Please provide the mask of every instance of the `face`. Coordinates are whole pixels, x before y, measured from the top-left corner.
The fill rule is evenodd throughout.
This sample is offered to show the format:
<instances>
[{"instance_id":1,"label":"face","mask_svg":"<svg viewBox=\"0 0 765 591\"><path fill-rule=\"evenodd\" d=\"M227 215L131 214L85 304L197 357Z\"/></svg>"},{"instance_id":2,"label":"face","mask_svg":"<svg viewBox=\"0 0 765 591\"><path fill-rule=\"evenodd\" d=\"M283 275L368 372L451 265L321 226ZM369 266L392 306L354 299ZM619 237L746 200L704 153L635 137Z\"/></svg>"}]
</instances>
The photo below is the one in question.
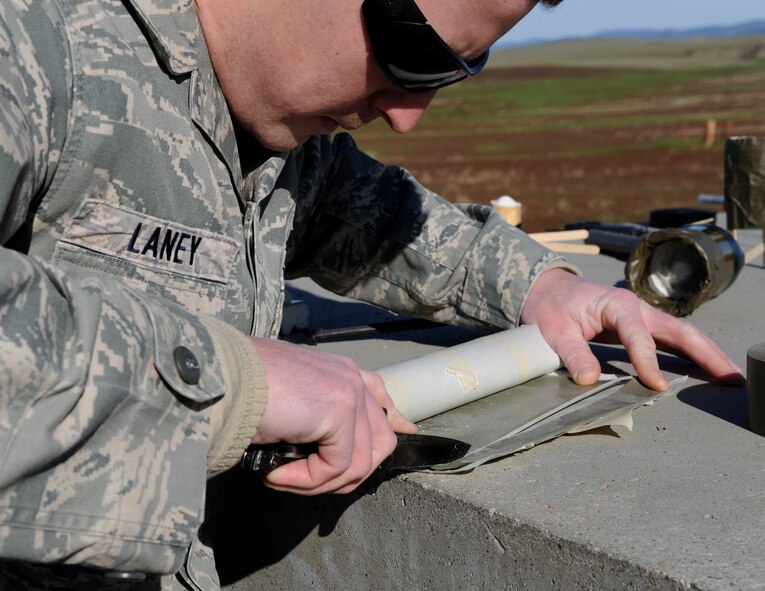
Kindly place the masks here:
<instances>
[{"instance_id":1,"label":"face","mask_svg":"<svg viewBox=\"0 0 765 591\"><path fill-rule=\"evenodd\" d=\"M293 149L303 143L309 135L331 132L338 128L353 130L381 116L393 130L401 133L411 130L434 97L435 92L412 94L401 89L387 79L371 54L361 12L361 0L197 0L197 9L216 73L234 118L266 147L275 150ZM478 56L534 6L537 0L419 0L418 5L436 31L460 55L468 59ZM256 23L267 23L261 29Z\"/></svg>"}]
</instances>

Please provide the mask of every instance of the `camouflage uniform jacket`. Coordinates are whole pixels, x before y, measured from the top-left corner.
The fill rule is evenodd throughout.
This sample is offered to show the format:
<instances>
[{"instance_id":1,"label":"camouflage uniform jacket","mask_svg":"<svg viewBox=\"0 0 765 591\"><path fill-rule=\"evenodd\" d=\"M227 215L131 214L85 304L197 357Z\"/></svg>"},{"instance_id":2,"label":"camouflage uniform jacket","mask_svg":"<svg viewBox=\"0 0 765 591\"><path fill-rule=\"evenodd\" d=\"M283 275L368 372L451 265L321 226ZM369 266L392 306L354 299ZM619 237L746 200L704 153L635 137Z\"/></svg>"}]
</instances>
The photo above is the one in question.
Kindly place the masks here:
<instances>
[{"instance_id":1,"label":"camouflage uniform jacket","mask_svg":"<svg viewBox=\"0 0 765 591\"><path fill-rule=\"evenodd\" d=\"M0 557L154 573L172 573L183 566L203 514L207 462L212 473L231 466L255 430L265 402L265 377L245 334L275 338L279 328L285 276L309 275L330 289L400 311L467 326L506 327L516 324L529 286L542 270L567 264L480 206L453 207L422 187L404 169L383 166L358 151L349 136L312 137L298 150L268 157L243 177L233 125L210 63L191 0L0 0L0 245L0 406ZM192 568L186 560L183 572L189 586L197 569L199 589L216 586L210 565Z\"/></svg>"}]
</instances>

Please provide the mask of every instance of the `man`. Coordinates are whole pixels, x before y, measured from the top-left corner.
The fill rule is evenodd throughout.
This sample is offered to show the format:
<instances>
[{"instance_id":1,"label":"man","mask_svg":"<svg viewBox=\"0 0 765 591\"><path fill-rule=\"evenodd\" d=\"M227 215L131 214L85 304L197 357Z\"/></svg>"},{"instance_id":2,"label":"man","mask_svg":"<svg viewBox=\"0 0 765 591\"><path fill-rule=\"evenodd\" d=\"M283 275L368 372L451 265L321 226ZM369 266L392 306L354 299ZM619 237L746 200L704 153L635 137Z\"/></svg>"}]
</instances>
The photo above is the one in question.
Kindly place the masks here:
<instances>
[{"instance_id":1,"label":"man","mask_svg":"<svg viewBox=\"0 0 765 591\"><path fill-rule=\"evenodd\" d=\"M0 0L0 241L0 255L0 552L10 577L40 576L31 563L61 563L98 569L87 576L113 578L180 572L162 583L214 589L214 563L195 535L202 514L205 477L233 466L249 442L319 442L319 453L274 471L267 479L273 488L305 494L353 491L393 449L396 432L413 432L416 428L395 411L378 375L357 368L352 361L277 341L285 274L310 276L331 289L399 310L457 324L494 329L535 322L579 383L592 383L600 371L586 341L604 333L622 340L642 380L658 390L667 386L658 369L653 339L694 359L714 377L735 380L739 370L700 332L644 305L627 292L583 281L567 262L503 223L485 207L452 207L419 185L405 170L380 165L359 152L348 135L327 136L339 127L350 131L380 116L397 132L410 131L441 85L480 69L489 46L533 8L537 0L419 0L333 0L294 2L271 0L148 0L59 2ZM400 25L400 20L419 19L418 5L431 27Z\"/></svg>"}]
</instances>

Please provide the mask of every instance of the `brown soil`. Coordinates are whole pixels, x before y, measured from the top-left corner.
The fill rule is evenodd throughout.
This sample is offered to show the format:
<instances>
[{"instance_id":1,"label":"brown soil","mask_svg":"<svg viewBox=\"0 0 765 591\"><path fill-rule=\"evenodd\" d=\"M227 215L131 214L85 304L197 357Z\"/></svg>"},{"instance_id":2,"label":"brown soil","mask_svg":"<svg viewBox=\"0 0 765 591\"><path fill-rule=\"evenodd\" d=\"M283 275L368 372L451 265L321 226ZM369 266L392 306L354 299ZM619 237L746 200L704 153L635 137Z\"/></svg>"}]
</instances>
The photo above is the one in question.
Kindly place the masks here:
<instances>
[{"instance_id":1,"label":"brown soil","mask_svg":"<svg viewBox=\"0 0 765 591\"><path fill-rule=\"evenodd\" d=\"M487 202L494 197L507 193L523 203L524 228L530 232L561 226L566 223L584 220L617 221L636 221L646 218L652 209L695 205L700 193L723 194L723 159L721 142L709 149L689 151L643 151L628 146L622 151L614 153L571 156L559 159L548 157L545 144L549 142L556 146L556 152L564 150L565 143L570 141L582 146L595 147L602 143L612 146L626 137L635 135L633 129L610 128L607 132L589 133L585 131L544 137L539 134L518 132L505 135L502 140L524 148L525 152L490 161L462 156L445 146L434 145L421 157L410 157L406 165L423 184L455 202ZM471 140L461 139L462 146ZM667 135L678 132L666 130Z\"/></svg>"}]
</instances>

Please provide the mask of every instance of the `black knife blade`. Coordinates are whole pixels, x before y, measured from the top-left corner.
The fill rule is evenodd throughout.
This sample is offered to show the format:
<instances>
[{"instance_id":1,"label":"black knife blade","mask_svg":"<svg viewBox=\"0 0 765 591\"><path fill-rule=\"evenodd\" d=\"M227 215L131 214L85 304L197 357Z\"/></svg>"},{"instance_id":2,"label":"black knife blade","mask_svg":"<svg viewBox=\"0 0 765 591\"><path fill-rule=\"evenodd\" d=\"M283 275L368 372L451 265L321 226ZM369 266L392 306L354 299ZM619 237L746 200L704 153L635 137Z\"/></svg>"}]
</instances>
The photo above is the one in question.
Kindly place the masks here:
<instances>
[{"instance_id":1,"label":"black knife blade","mask_svg":"<svg viewBox=\"0 0 765 591\"><path fill-rule=\"evenodd\" d=\"M440 436L424 434L397 434L398 443L396 448L386 461L386 468L391 471L400 470L413 470L429 468L435 465L449 463L461 458L471 449L469 444L459 440Z\"/></svg>"},{"instance_id":2,"label":"black knife blade","mask_svg":"<svg viewBox=\"0 0 765 591\"><path fill-rule=\"evenodd\" d=\"M384 472L422 469L454 461L464 456L470 448L470 444L457 440L439 436L423 434L397 434L398 443L393 453L381 465L379 470ZM310 454L319 452L317 443L298 444L281 443L248 446L239 462L241 467L265 476L278 467L296 460L305 458Z\"/></svg>"}]
</instances>

